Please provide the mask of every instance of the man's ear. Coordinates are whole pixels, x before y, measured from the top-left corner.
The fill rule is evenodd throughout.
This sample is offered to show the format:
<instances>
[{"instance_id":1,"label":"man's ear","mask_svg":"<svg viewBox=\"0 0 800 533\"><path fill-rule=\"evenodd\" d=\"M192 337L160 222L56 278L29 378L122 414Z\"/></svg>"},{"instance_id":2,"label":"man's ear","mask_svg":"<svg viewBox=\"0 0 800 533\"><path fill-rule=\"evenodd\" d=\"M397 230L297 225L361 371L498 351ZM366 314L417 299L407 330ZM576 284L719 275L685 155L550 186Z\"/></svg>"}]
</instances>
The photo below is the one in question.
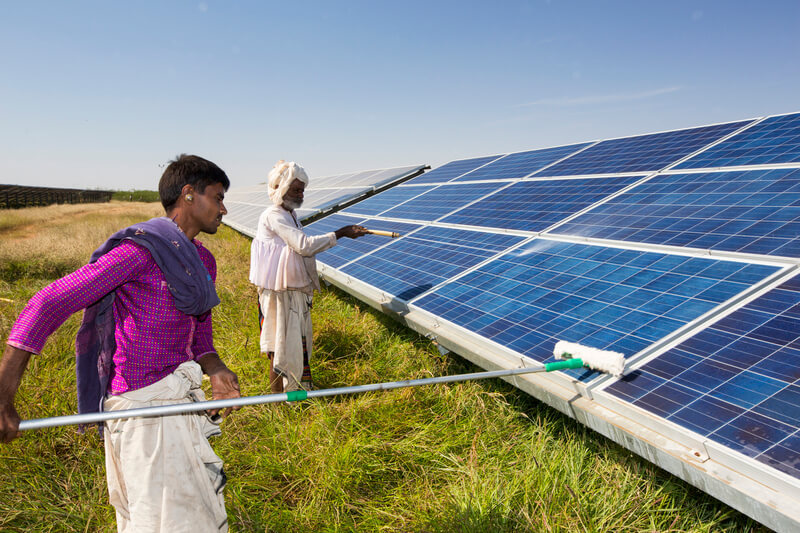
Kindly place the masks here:
<instances>
[{"instance_id":1,"label":"man's ear","mask_svg":"<svg viewBox=\"0 0 800 533\"><path fill-rule=\"evenodd\" d=\"M191 203L194 199L195 191L192 185L187 184L182 187L181 193L181 197L187 202Z\"/></svg>"}]
</instances>

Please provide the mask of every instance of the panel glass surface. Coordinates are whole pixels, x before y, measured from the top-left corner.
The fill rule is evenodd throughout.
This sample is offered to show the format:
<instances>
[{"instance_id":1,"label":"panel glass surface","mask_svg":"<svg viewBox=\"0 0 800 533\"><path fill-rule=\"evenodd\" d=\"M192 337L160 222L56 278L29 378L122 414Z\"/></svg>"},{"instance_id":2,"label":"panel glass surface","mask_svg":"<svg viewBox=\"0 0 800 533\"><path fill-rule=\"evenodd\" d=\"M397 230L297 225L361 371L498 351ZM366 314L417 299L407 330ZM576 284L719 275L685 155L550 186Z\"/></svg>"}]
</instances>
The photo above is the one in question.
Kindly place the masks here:
<instances>
[{"instance_id":1,"label":"panel glass surface","mask_svg":"<svg viewBox=\"0 0 800 533\"><path fill-rule=\"evenodd\" d=\"M238 201L250 203L262 203L266 202L271 206L271 202L268 197L265 184L259 184L259 185L229 189L225 194L225 202L232 201Z\"/></svg>"},{"instance_id":2,"label":"panel glass surface","mask_svg":"<svg viewBox=\"0 0 800 533\"><path fill-rule=\"evenodd\" d=\"M572 179L518 182L462 210L445 217L441 222L448 223L521 230L526 231L542 231L554 223L574 214L581 210L637 181L643 176L627 177Z\"/></svg>"},{"instance_id":3,"label":"panel glass surface","mask_svg":"<svg viewBox=\"0 0 800 533\"><path fill-rule=\"evenodd\" d=\"M550 167L540 174L544 176L556 176L635 172L660 170L703 147L736 130L751 121L738 122L690 129L603 141Z\"/></svg>"},{"instance_id":4,"label":"panel glass surface","mask_svg":"<svg viewBox=\"0 0 800 533\"><path fill-rule=\"evenodd\" d=\"M228 213L224 215L222 220L227 224L235 225L253 235L255 235L258 219L264 209L262 206L236 202L228 202L226 198L225 203Z\"/></svg>"},{"instance_id":5,"label":"panel glass surface","mask_svg":"<svg viewBox=\"0 0 800 533\"><path fill-rule=\"evenodd\" d=\"M226 206L231 202L238 202L248 204L255 204L263 207L264 208L273 204L267 195L266 186L261 186L229 191L225 193L225 202Z\"/></svg>"},{"instance_id":6,"label":"panel glass surface","mask_svg":"<svg viewBox=\"0 0 800 533\"><path fill-rule=\"evenodd\" d=\"M402 300L408 300L475 265L522 241L522 237L438 227L424 227L418 231L393 241L387 246L344 267L342 271Z\"/></svg>"},{"instance_id":7,"label":"panel glass surface","mask_svg":"<svg viewBox=\"0 0 800 533\"><path fill-rule=\"evenodd\" d=\"M676 166L680 169L718 167L743 165L771 164L800 162L800 113L768 118L761 122Z\"/></svg>"},{"instance_id":8,"label":"panel glass surface","mask_svg":"<svg viewBox=\"0 0 800 533\"><path fill-rule=\"evenodd\" d=\"M562 340L579 343L596 348L618 351L629 357L654 343L775 271L776 267L729 261L724 261L536 239L412 302L414 305L540 362L551 360L555 342ZM595 376L595 372L579 369L567 372L579 379L587 380Z\"/></svg>"},{"instance_id":9,"label":"panel glass surface","mask_svg":"<svg viewBox=\"0 0 800 533\"><path fill-rule=\"evenodd\" d=\"M649 362L605 390L611 394L712 440L800 479L800 276L796 276Z\"/></svg>"},{"instance_id":10,"label":"panel glass surface","mask_svg":"<svg viewBox=\"0 0 800 533\"><path fill-rule=\"evenodd\" d=\"M525 177L567 156L576 152L591 143L578 144L509 154L454 180L455 182L496 179L512 179Z\"/></svg>"},{"instance_id":11,"label":"panel glass surface","mask_svg":"<svg viewBox=\"0 0 800 533\"><path fill-rule=\"evenodd\" d=\"M552 233L617 240L749 253L795 257L800 256L800 168L698 173L656 176L628 191L555 229Z\"/></svg>"},{"instance_id":12,"label":"panel glass surface","mask_svg":"<svg viewBox=\"0 0 800 533\"><path fill-rule=\"evenodd\" d=\"M306 188L302 207L296 210L296 216L302 221L363 196L378 188L396 183L421 170L425 165L418 165L317 177L312 176ZM230 222L239 230L251 235L255 234L259 216L262 211L273 204L268 195L266 182L256 185L234 188L226 192L225 203L229 213L223 219L223 223Z\"/></svg>"},{"instance_id":13,"label":"panel glass surface","mask_svg":"<svg viewBox=\"0 0 800 533\"><path fill-rule=\"evenodd\" d=\"M338 240L335 246L316 255L316 260L335 268L339 267L390 242L391 238L369 234L356 239L344 238ZM374 230L392 231L405 235L420 227L418 225L384 221L357 217L349 217L338 213L319 220L305 227L306 234L317 235L335 231L345 225L358 224Z\"/></svg>"},{"instance_id":14,"label":"panel glass surface","mask_svg":"<svg viewBox=\"0 0 800 533\"><path fill-rule=\"evenodd\" d=\"M401 204L415 197L432 190L435 186L431 185L421 185L415 186L407 185L403 185L388 189L348 207L346 212L368 216L376 216Z\"/></svg>"},{"instance_id":15,"label":"panel glass surface","mask_svg":"<svg viewBox=\"0 0 800 533\"><path fill-rule=\"evenodd\" d=\"M504 186L508 183L498 183L482 184L469 183L467 184L446 184L439 186L392 209L382 212L381 216L426 221L432 221L440 218ZM354 206L355 210L360 211L358 207Z\"/></svg>"},{"instance_id":16,"label":"panel glass surface","mask_svg":"<svg viewBox=\"0 0 800 533\"><path fill-rule=\"evenodd\" d=\"M303 209L307 206L315 206L308 211L318 212L342 204L367 193L372 188L360 187L344 187L340 188L309 189L304 192Z\"/></svg>"},{"instance_id":17,"label":"panel glass surface","mask_svg":"<svg viewBox=\"0 0 800 533\"><path fill-rule=\"evenodd\" d=\"M452 161L414 178L407 183L440 183L449 181L475 169L500 157L501 155L488 156L461 160Z\"/></svg>"}]
</instances>

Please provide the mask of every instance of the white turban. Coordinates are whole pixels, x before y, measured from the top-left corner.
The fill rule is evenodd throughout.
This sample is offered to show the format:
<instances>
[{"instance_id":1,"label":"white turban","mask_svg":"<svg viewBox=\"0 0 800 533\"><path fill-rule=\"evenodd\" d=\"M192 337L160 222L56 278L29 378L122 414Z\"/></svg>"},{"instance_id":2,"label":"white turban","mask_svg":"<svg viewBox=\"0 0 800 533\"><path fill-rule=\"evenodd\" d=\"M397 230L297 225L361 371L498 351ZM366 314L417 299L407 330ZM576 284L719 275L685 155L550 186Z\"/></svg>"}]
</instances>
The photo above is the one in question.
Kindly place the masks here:
<instances>
[{"instance_id":1,"label":"white turban","mask_svg":"<svg viewBox=\"0 0 800 533\"><path fill-rule=\"evenodd\" d=\"M297 179L308 185L309 179L304 169L299 165L294 162L287 162L281 159L272 169L268 175L268 193L270 198L274 205L281 206L283 202L283 198L293 181Z\"/></svg>"}]
</instances>

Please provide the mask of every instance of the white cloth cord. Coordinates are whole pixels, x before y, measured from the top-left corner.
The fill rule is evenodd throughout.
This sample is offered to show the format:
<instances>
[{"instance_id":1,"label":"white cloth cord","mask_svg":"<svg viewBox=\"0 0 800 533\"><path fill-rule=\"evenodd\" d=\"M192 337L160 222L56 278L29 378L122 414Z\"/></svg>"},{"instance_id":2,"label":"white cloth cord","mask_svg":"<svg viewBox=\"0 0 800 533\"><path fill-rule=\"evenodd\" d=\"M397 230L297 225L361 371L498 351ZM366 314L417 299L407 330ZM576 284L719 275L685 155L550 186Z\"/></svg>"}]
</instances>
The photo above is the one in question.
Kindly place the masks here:
<instances>
[{"instance_id":1,"label":"white cloth cord","mask_svg":"<svg viewBox=\"0 0 800 533\"><path fill-rule=\"evenodd\" d=\"M263 290L259 296L259 302L264 319L260 340L262 353L273 352L273 370L282 377L285 392L299 389L303 370L303 354L302 337L306 338L306 349L310 363L312 355L313 332L310 309L308 303L308 296L301 291L275 291Z\"/></svg>"},{"instance_id":2,"label":"white cloth cord","mask_svg":"<svg viewBox=\"0 0 800 533\"><path fill-rule=\"evenodd\" d=\"M289 290L298 290L311 294L320 288L316 265L315 255L334 246L338 240L333 232L317 236L306 235L299 223L295 220L291 213L280 207L272 206L263 211L259 218L256 235L251 244L251 260L249 280L257 287L274 291Z\"/></svg>"},{"instance_id":3,"label":"white cloth cord","mask_svg":"<svg viewBox=\"0 0 800 533\"><path fill-rule=\"evenodd\" d=\"M120 533L146 532L159 533L215 533L228 531L228 526L223 494L225 479L222 460L216 455L207 440L208 436L222 432L203 412L178 415L111 420L106 422L104 431L107 479L110 501L116 510L117 526ZM202 371L197 362L189 361L179 366L174 373L147 387L106 398L103 407L107 411L203 401L204 395L201 389Z\"/></svg>"}]
</instances>

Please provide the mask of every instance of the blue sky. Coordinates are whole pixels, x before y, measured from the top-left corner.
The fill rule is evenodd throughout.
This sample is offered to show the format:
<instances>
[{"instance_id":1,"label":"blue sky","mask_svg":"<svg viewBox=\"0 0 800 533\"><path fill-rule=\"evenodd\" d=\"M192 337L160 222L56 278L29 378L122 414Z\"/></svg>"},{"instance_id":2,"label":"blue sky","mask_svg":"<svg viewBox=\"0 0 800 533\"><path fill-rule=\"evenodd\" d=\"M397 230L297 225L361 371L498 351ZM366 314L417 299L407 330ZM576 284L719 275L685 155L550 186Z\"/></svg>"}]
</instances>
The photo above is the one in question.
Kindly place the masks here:
<instances>
[{"instance_id":1,"label":"blue sky","mask_svg":"<svg viewBox=\"0 0 800 533\"><path fill-rule=\"evenodd\" d=\"M277 159L296 160L314 176L414 164L439 165L455 159L674 129L800 110L800 1L724 1L438 1L369 2L243 1L45 2L0 2L0 183L106 189L155 188L165 163L179 153L194 153L214 161L227 171L234 187L260 183Z\"/></svg>"}]
</instances>

